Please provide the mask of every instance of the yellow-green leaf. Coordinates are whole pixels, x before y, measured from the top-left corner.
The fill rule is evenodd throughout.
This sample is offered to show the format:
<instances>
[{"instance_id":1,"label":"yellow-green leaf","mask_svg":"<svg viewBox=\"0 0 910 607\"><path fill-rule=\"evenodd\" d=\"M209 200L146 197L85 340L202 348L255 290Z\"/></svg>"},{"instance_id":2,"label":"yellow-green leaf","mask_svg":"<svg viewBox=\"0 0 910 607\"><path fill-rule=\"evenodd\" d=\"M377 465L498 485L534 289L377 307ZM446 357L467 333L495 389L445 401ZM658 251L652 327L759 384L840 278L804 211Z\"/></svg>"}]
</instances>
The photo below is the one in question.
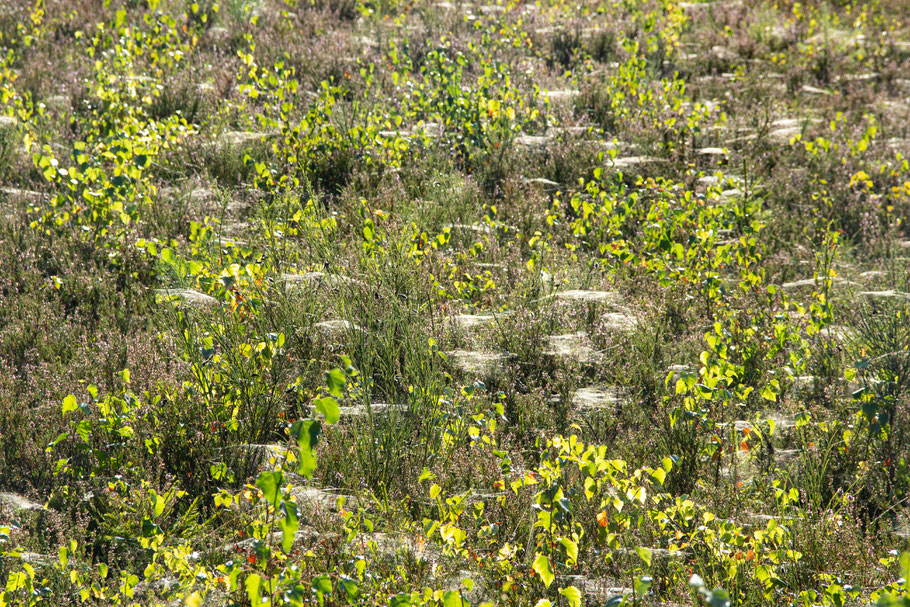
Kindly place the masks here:
<instances>
[{"instance_id":1,"label":"yellow-green leaf","mask_svg":"<svg viewBox=\"0 0 910 607\"><path fill-rule=\"evenodd\" d=\"M72 411L74 411L78 408L78 404L76 398L72 395L68 395L63 401L62 412L64 415Z\"/></svg>"},{"instance_id":2,"label":"yellow-green leaf","mask_svg":"<svg viewBox=\"0 0 910 607\"><path fill-rule=\"evenodd\" d=\"M645 564L646 566L650 568L652 564L652 556L651 552L648 548L642 547L637 547L636 551L638 555Z\"/></svg>"},{"instance_id":3,"label":"yellow-green leaf","mask_svg":"<svg viewBox=\"0 0 910 607\"><path fill-rule=\"evenodd\" d=\"M570 607L581 607L582 603L582 594L580 590L573 586L569 586L559 590L559 593L566 598Z\"/></svg>"},{"instance_id":4,"label":"yellow-green leaf","mask_svg":"<svg viewBox=\"0 0 910 607\"><path fill-rule=\"evenodd\" d=\"M532 565L533 570L540 576L541 580L548 589L554 580L555 576L552 570L548 557L543 554L538 554Z\"/></svg>"}]
</instances>

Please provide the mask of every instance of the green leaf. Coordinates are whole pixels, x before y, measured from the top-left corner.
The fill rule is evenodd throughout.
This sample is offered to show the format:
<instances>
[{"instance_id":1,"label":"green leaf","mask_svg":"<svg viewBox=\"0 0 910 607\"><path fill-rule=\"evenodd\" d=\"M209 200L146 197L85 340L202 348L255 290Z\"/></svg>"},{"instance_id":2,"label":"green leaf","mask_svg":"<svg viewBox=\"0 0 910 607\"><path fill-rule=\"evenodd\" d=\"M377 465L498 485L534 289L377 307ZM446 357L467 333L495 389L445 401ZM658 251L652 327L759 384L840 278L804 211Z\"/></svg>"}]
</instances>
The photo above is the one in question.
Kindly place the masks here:
<instances>
[{"instance_id":1,"label":"green leaf","mask_svg":"<svg viewBox=\"0 0 910 607\"><path fill-rule=\"evenodd\" d=\"M582 594L580 590L573 586L569 586L559 590L559 594L563 595L567 600L570 607L581 607L582 603Z\"/></svg>"},{"instance_id":2,"label":"green leaf","mask_svg":"<svg viewBox=\"0 0 910 607\"><path fill-rule=\"evenodd\" d=\"M245 581L245 585L249 599L253 606L261 605L262 601L260 593L260 588L262 580L258 574L253 573L248 576Z\"/></svg>"},{"instance_id":3,"label":"green leaf","mask_svg":"<svg viewBox=\"0 0 910 607\"><path fill-rule=\"evenodd\" d=\"M905 580L905 584L910 584L910 552L904 552L901 556L899 561L900 567L901 577Z\"/></svg>"},{"instance_id":4,"label":"green leaf","mask_svg":"<svg viewBox=\"0 0 910 607\"><path fill-rule=\"evenodd\" d=\"M547 556L543 554L538 554L532 565L533 570L537 573L544 584L547 588L551 585L555 577L555 576L551 568L549 560Z\"/></svg>"},{"instance_id":5,"label":"green leaf","mask_svg":"<svg viewBox=\"0 0 910 607\"><path fill-rule=\"evenodd\" d=\"M282 548L285 553L289 553L293 545L299 526L299 516L297 506L292 502L283 502L281 507L285 514L284 518L278 522L280 528L282 532Z\"/></svg>"},{"instance_id":6,"label":"green leaf","mask_svg":"<svg viewBox=\"0 0 910 607\"><path fill-rule=\"evenodd\" d=\"M765 399L772 402L776 402L777 398L777 394L772 386L769 384L762 389L761 396Z\"/></svg>"},{"instance_id":7,"label":"green leaf","mask_svg":"<svg viewBox=\"0 0 910 607\"><path fill-rule=\"evenodd\" d=\"M322 414L325 418L326 423L333 425L338 422L340 415L340 409L336 400L330 396L316 400L315 403L316 411Z\"/></svg>"},{"instance_id":8,"label":"green leaf","mask_svg":"<svg viewBox=\"0 0 910 607\"><path fill-rule=\"evenodd\" d=\"M50 453L59 442L64 439L70 435L67 433L60 433L55 439L55 440L48 444L47 449L46 447L46 452Z\"/></svg>"},{"instance_id":9,"label":"green leaf","mask_svg":"<svg viewBox=\"0 0 910 607\"><path fill-rule=\"evenodd\" d=\"M280 499L280 488L283 482L283 474L279 471L272 471L270 472L262 472L257 478L255 483L262 491L267 501L274 507L278 506Z\"/></svg>"},{"instance_id":10,"label":"green leaf","mask_svg":"<svg viewBox=\"0 0 910 607\"><path fill-rule=\"evenodd\" d=\"M314 453L321 427L320 423L316 420L309 419L307 420L300 420L294 423L291 428L291 436L296 438L299 450L298 455L298 466L297 473L310 479L316 467L316 457Z\"/></svg>"},{"instance_id":11,"label":"green leaf","mask_svg":"<svg viewBox=\"0 0 910 607\"><path fill-rule=\"evenodd\" d=\"M243 568L236 563L231 569L228 578L228 587L231 592L236 592L239 587L237 581L240 575L243 571Z\"/></svg>"},{"instance_id":12,"label":"green leaf","mask_svg":"<svg viewBox=\"0 0 910 607\"><path fill-rule=\"evenodd\" d=\"M566 551L567 557L571 564L577 563L578 555L578 547L576 542L571 539L566 537L562 537L559 541L564 547Z\"/></svg>"},{"instance_id":13,"label":"green leaf","mask_svg":"<svg viewBox=\"0 0 910 607\"><path fill-rule=\"evenodd\" d=\"M229 481L233 481L233 475L229 468L222 462L210 466L210 472L214 480L222 480L226 479Z\"/></svg>"},{"instance_id":14,"label":"green leaf","mask_svg":"<svg viewBox=\"0 0 910 607\"><path fill-rule=\"evenodd\" d=\"M643 576L635 579L633 586L636 595L641 596L645 594L649 590L653 583L653 579L649 576Z\"/></svg>"},{"instance_id":15,"label":"green leaf","mask_svg":"<svg viewBox=\"0 0 910 607\"><path fill-rule=\"evenodd\" d=\"M348 577L343 576L339 578L339 586L344 592L349 603L351 604L360 597L360 591L356 581Z\"/></svg>"},{"instance_id":16,"label":"green leaf","mask_svg":"<svg viewBox=\"0 0 910 607\"><path fill-rule=\"evenodd\" d=\"M326 372L326 382L329 392L333 397L340 398L343 396L342 389L346 383L347 379L344 373L341 369L335 368Z\"/></svg>"},{"instance_id":17,"label":"green leaf","mask_svg":"<svg viewBox=\"0 0 910 607\"><path fill-rule=\"evenodd\" d=\"M464 600L460 592L461 591L448 591L444 593L444 607L468 607L468 604Z\"/></svg>"},{"instance_id":18,"label":"green leaf","mask_svg":"<svg viewBox=\"0 0 910 607\"><path fill-rule=\"evenodd\" d=\"M664 484L666 477L666 471L662 468L657 468L652 471L651 475L660 485Z\"/></svg>"},{"instance_id":19,"label":"green leaf","mask_svg":"<svg viewBox=\"0 0 910 607\"><path fill-rule=\"evenodd\" d=\"M155 495L154 518L159 517L162 513L164 509L165 505L165 498L160 495Z\"/></svg>"},{"instance_id":20,"label":"green leaf","mask_svg":"<svg viewBox=\"0 0 910 607\"><path fill-rule=\"evenodd\" d=\"M326 596L331 596L333 589L331 578L326 575L321 575L313 580L311 584L314 594L315 594L320 605L323 605Z\"/></svg>"},{"instance_id":21,"label":"green leaf","mask_svg":"<svg viewBox=\"0 0 910 607\"><path fill-rule=\"evenodd\" d=\"M649 569L652 565L652 556L651 552L648 548L644 547L637 547L636 551L638 555Z\"/></svg>"},{"instance_id":22,"label":"green leaf","mask_svg":"<svg viewBox=\"0 0 910 607\"><path fill-rule=\"evenodd\" d=\"M412 603L411 599L411 595L406 593L400 593L389 598L389 607L411 607Z\"/></svg>"},{"instance_id":23,"label":"green leaf","mask_svg":"<svg viewBox=\"0 0 910 607\"><path fill-rule=\"evenodd\" d=\"M76 399L74 395L69 395L63 399L62 412L65 416L68 412L74 411L78 408L78 404Z\"/></svg>"}]
</instances>

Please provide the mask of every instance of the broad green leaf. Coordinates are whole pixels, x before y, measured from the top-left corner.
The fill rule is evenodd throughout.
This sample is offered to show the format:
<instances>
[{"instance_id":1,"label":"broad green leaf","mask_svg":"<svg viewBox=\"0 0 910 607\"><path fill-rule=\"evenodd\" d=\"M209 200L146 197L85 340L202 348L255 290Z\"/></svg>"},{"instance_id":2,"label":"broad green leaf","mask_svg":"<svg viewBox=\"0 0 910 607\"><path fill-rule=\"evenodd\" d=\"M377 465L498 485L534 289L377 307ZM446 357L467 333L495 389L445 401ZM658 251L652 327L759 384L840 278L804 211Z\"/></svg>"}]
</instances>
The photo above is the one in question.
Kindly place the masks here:
<instances>
[{"instance_id":1,"label":"broad green leaf","mask_svg":"<svg viewBox=\"0 0 910 607\"><path fill-rule=\"evenodd\" d=\"M331 396L315 400L315 405L316 411L322 414L325 418L326 423L333 425L337 423L340 417L340 409L337 401Z\"/></svg>"},{"instance_id":2,"label":"broad green leaf","mask_svg":"<svg viewBox=\"0 0 910 607\"><path fill-rule=\"evenodd\" d=\"M320 605L323 605L326 596L331 596L333 589L331 578L326 575L321 575L313 580L311 584L314 594L315 594Z\"/></svg>"},{"instance_id":3,"label":"broad green leaf","mask_svg":"<svg viewBox=\"0 0 910 607\"><path fill-rule=\"evenodd\" d=\"M762 389L761 396L765 399L772 402L776 402L777 398L777 394L774 389L771 385L767 385Z\"/></svg>"},{"instance_id":4,"label":"broad green leaf","mask_svg":"<svg viewBox=\"0 0 910 607\"><path fill-rule=\"evenodd\" d=\"M249 599L253 606L261 605L262 601L260 590L262 579L258 574L252 573L245 579L245 587L247 591Z\"/></svg>"},{"instance_id":5,"label":"broad green leaf","mask_svg":"<svg viewBox=\"0 0 910 607\"><path fill-rule=\"evenodd\" d=\"M339 587L345 592L348 602L351 603L359 598L361 593L355 579L343 576L339 580Z\"/></svg>"},{"instance_id":6,"label":"broad green leaf","mask_svg":"<svg viewBox=\"0 0 910 607\"><path fill-rule=\"evenodd\" d=\"M551 568L549 560L547 556L543 554L538 554L532 565L533 570L539 575L541 580L548 589L555 577L555 576Z\"/></svg>"},{"instance_id":7,"label":"broad green leaf","mask_svg":"<svg viewBox=\"0 0 910 607\"><path fill-rule=\"evenodd\" d=\"M905 580L905 584L910 584L910 552L904 552L900 558L900 567L901 577Z\"/></svg>"},{"instance_id":8,"label":"broad green leaf","mask_svg":"<svg viewBox=\"0 0 910 607\"><path fill-rule=\"evenodd\" d=\"M68 412L74 411L78 408L78 404L76 399L74 395L69 395L63 399L62 412L65 416Z\"/></svg>"},{"instance_id":9,"label":"broad green leaf","mask_svg":"<svg viewBox=\"0 0 910 607\"><path fill-rule=\"evenodd\" d=\"M60 433L55 439L55 440L48 444L47 449L46 447L46 452L50 453L59 442L64 439L70 435L67 433Z\"/></svg>"},{"instance_id":10,"label":"broad green leaf","mask_svg":"<svg viewBox=\"0 0 910 607\"><path fill-rule=\"evenodd\" d=\"M341 369L335 368L326 372L326 382L329 392L333 397L340 398L343 396L342 389L346 383L347 379L344 373Z\"/></svg>"},{"instance_id":11,"label":"broad green leaf","mask_svg":"<svg viewBox=\"0 0 910 607\"><path fill-rule=\"evenodd\" d=\"M155 498L154 513L154 518L159 517L162 513L164 509L165 505L165 499L163 496L155 494Z\"/></svg>"},{"instance_id":12,"label":"broad green leaf","mask_svg":"<svg viewBox=\"0 0 910 607\"><path fill-rule=\"evenodd\" d=\"M233 481L233 474L223 461L210 466L210 472L214 480L221 480L226 479L229 481Z\"/></svg>"},{"instance_id":13,"label":"broad green leaf","mask_svg":"<svg viewBox=\"0 0 910 607\"><path fill-rule=\"evenodd\" d=\"M454 591L448 591L444 593L444 607L468 607L468 604L464 600L460 592L456 590Z\"/></svg>"},{"instance_id":14,"label":"broad green leaf","mask_svg":"<svg viewBox=\"0 0 910 607\"><path fill-rule=\"evenodd\" d=\"M663 485L666 478L666 471L662 468L654 469L651 475L660 485Z\"/></svg>"},{"instance_id":15,"label":"broad green leaf","mask_svg":"<svg viewBox=\"0 0 910 607\"><path fill-rule=\"evenodd\" d=\"M635 579L633 586L636 595L641 596L645 594L649 590L653 583L653 579L649 576L643 576Z\"/></svg>"},{"instance_id":16,"label":"broad green leaf","mask_svg":"<svg viewBox=\"0 0 910 607\"><path fill-rule=\"evenodd\" d=\"M287 501L282 503L281 507L285 514L284 519L279 520L278 524L282 532L282 548L285 553L289 553L293 545L299 526L299 516L296 504Z\"/></svg>"},{"instance_id":17,"label":"broad green leaf","mask_svg":"<svg viewBox=\"0 0 910 607\"><path fill-rule=\"evenodd\" d=\"M571 539L566 537L562 537L559 541L564 547L566 551L567 557L571 564L577 563L578 555L578 547L576 542Z\"/></svg>"},{"instance_id":18,"label":"broad green leaf","mask_svg":"<svg viewBox=\"0 0 910 607\"><path fill-rule=\"evenodd\" d=\"M569 586L559 590L559 593L566 598L570 607L581 607L582 603L582 592L574 586Z\"/></svg>"},{"instance_id":19,"label":"broad green leaf","mask_svg":"<svg viewBox=\"0 0 910 607\"><path fill-rule=\"evenodd\" d=\"M411 595L407 593L400 593L389 598L389 607L411 607L412 604Z\"/></svg>"},{"instance_id":20,"label":"broad green leaf","mask_svg":"<svg viewBox=\"0 0 910 607\"><path fill-rule=\"evenodd\" d=\"M316 457L314 452L321 429L320 423L317 420L309 419L307 420L299 420L293 424L290 432L292 437L296 438L299 450L298 457L298 466L297 473L309 479L316 467Z\"/></svg>"},{"instance_id":21,"label":"broad green leaf","mask_svg":"<svg viewBox=\"0 0 910 607\"><path fill-rule=\"evenodd\" d=\"M644 547L637 547L636 551L638 555L649 569L652 565L652 556L651 552L648 548Z\"/></svg>"},{"instance_id":22,"label":"broad green leaf","mask_svg":"<svg viewBox=\"0 0 910 607\"><path fill-rule=\"evenodd\" d=\"M270 472L261 472L255 482L256 486L262 490L265 498L273 507L277 507L280 500L280 489L283 482L283 474L279 471L272 471Z\"/></svg>"},{"instance_id":23,"label":"broad green leaf","mask_svg":"<svg viewBox=\"0 0 910 607\"><path fill-rule=\"evenodd\" d=\"M238 583L238 579L243 571L243 567L236 563L231 570L228 576L228 587L231 592L236 592L239 587Z\"/></svg>"}]
</instances>

